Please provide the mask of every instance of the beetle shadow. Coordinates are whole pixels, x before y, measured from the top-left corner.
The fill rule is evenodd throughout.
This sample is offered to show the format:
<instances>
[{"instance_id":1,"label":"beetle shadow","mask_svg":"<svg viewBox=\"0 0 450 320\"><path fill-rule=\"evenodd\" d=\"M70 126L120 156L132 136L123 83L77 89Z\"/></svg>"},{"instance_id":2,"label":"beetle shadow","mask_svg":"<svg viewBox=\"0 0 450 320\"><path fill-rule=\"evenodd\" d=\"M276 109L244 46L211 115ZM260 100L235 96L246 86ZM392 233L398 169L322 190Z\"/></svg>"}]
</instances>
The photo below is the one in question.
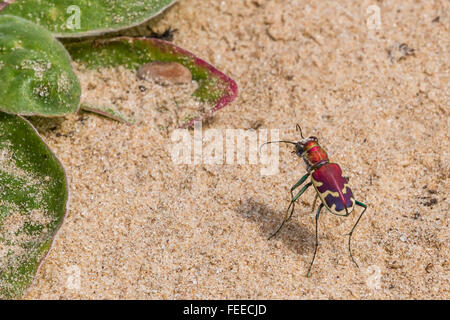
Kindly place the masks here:
<instances>
[{"instance_id":1,"label":"beetle shadow","mask_svg":"<svg viewBox=\"0 0 450 320\"><path fill-rule=\"evenodd\" d=\"M295 253L301 255L310 252L312 252L315 238L313 233L304 226L298 222L298 214L302 214L297 206L292 218L286 223L276 236L269 240L267 238L275 232L282 222L286 212L286 208L276 211L267 207L268 206L251 198L242 201L234 210L246 219L261 226L260 230L263 238L270 242L275 242L281 240L285 246Z\"/></svg>"}]
</instances>

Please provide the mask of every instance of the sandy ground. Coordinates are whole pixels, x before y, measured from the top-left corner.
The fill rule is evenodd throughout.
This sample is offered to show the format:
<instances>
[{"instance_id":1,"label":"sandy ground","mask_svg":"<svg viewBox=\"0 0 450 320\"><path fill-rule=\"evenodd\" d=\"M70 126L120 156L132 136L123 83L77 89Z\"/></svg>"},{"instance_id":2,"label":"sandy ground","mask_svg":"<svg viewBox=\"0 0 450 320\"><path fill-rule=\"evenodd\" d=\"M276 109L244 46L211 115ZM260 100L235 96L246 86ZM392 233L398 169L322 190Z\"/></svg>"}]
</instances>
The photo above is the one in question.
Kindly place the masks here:
<instances>
[{"instance_id":1,"label":"sandy ground","mask_svg":"<svg viewBox=\"0 0 450 320\"><path fill-rule=\"evenodd\" d=\"M290 198L289 189L305 172L303 162L292 154L290 146L280 145L280 173L262 177L259 165L176 165L170 157L170 132L157 125L157 108L178 91L168 87L158 104L152 100L144 106L128 96L134 88L114 86L114 105L138 117L138 122L130 126L85 113L57 120L35 121L41 133L66 167L70 182L70 210L52 248L26 295L26 299L60 298L67 299L228 299L287 299L449 299L449 293L449 116L449 7L447 1L299 1L231 0L225 1L185 0L172 7L155 25L155 29L178 28L174 42L206 59L237 81L240 89L239 97L204 125L202 129L248 129L257 127L280 130L280 138L296 140L295 124L300 123L306 135L316 135L333 162L338 162L349 177L356 198L370 205L354 235L353 250L361 268L355 268L348 255L346 236L358 216L343 218L324 213L319 222L320 247L310 278L304 277L313 254L314 220L311 210L314 193L311 189L299 200L294 217L274 240L266 239L282 220ZM380 29L372 29L375 6L380 8ZM105 83L99 77L98 87Z\"/></svg>"}]
</instances>

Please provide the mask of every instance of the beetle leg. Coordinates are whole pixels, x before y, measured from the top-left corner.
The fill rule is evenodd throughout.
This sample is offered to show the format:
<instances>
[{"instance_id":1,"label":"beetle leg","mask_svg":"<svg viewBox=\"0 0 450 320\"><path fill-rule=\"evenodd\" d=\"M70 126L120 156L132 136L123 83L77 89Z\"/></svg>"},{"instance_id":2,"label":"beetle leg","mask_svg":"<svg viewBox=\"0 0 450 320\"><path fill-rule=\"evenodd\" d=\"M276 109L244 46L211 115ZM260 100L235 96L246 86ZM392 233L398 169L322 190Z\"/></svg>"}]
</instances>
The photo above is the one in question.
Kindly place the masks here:
<instances>
[{"instance_id":1,"label":"beetle leg","mask_svg":"<svg viewBox=\"0 0 450 320\"><path fill-rule=\"evenodd\" d=\"M311 214L313 213L315 208L316 202L318 198L318 194L316 193L313 203L312 207Z\"/></svg>"},{"instance_id":2,"label":"beetle leg","mask_svg":"<svg viewBox=\"0 0 450 320\"><path fill-rule=\"evenodd\" d=\"M315 218L315 245L313 257L307 272L306 277L309 277L312 266L315 259L316 254L318 246L318 221L321 209L322 209L324 205L325 204L321 203L318 208Z\"/></svg>"},{"instance_id":3,"label":"beetle leg","mask_svg":"<svg viewBox=\"0 0 450 320\"><path fill-rule=\"evenodd\" d=\"M288 218L287 218L286 222L290 220L294 211L295 205L295 203L293 191L297 188L302 184L304 183L307 178L308 178L310 173L308 172L295 184L291 187L290 191L291 195L291 204L288 206L290 207L292 203L292 206L291 213L290 213ZM288 210L289 212L289 207Z\"/></svg>"},{"instance_id":4,"label":"beetle leg","mask_svg":"<svg viewBox=\"0 0 450 320\"><path fill-rule=\"evenodd\" d=\"M353 257L351 249L351 238L354 231L361 218L365 212L368 206L363 203L358 201L355 201L355 204L364 208L362 212L351 230L350 233L347 234L349 237L348 243L350 256L352 260L355 264L358 268L359 267L357 263Z\"/></svg>"},{"instance_id":5,"label":"beetle leg","mask_svg":"<svg viewBox=\"0 0 450 320\"><path fill-rule=\"evenodd\" d=\"M303 176L302 175L302 179L301 177L298 182L292 186L290 192L291 190L292 199L293 197L293 196L292 192L302 184L303 184L310 174L309 172L307 173Z\"/></svg>"},{"instance_id":6,"label":"beetle leg","mask_svg":"<svg viewBox=\"0 0 450 320\"><path fill-rule=\"evenodd\" d=\"M310 182L304 186L298 193L295 197L293 197L290 203L286 212L286 215L278 229L267 239L269 240L275 236L282 228L287 221L292 217L294 205L295 201L312 185L312 182ZM292 209L290 213L289 215L289 210L291 207L292 205Z\"/></svg>"},{"instance_id":7,"label":"beetle leg","mask_svg":"<svg viewBox=\"0 0 450 320\"><path fill-rule=\"evenodd\" d=\"M289 216L286 221L289 221L291 218L294 211L295 205L295 203L293 191L297 188L302 184L303 184L306 179L308 178L309 174L310 173L306 173L294 186L292 186L290 190L291 194L291 199L292 207L291 212Z\"/></svg>"}]
</instances>

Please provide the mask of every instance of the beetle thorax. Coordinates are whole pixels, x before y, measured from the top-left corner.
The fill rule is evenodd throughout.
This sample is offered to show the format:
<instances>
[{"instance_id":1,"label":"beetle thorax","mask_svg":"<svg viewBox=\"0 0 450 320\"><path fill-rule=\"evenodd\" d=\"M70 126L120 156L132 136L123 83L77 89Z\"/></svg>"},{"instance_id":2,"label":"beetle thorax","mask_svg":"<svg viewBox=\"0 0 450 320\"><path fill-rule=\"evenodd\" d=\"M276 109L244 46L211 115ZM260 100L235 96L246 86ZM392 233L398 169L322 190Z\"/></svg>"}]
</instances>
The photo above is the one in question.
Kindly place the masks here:
<instances>
[{"instance_id":1,"label":"beetle thorax","mask_svg":"<svg viewBox=\"0 0 450 320\"><path fill-rule=\"evenodd\" d=\"M330 162L329 161L327 154L323 148L316 142L318 141L309 141L305 143L304 148L305 152L304 150L303 158L308 168L321 166L319 165L323 164Z\"/></svg>"}]
</instances>

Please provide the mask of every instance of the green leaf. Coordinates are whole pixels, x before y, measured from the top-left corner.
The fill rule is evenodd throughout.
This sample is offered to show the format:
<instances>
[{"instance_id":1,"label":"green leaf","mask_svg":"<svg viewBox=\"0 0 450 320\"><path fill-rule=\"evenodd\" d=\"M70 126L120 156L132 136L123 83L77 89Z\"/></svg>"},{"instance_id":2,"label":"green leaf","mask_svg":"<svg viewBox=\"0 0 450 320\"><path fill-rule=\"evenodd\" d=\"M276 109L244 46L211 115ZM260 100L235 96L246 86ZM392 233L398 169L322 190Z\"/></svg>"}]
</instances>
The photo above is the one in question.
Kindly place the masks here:
<instances>
[{"instance_id":1,"label":"green leaf","mask_svg":"<svg viewBox=\"0 0 450 320\"><path fill-rule=\"evenodd\" d=\"M8 5L1 13L19 16L41 25L45 27L58 37L78 37L92 35L97 35L130 27L138 25L159 14L174 3L176 0L66 0L19 0Z\"/></svg>"},{"instance_id":2,"label":"green leaf","mask_svg":"<svg viewBox=\"0 0 450 320\"><path fill-rule=\"evenodd\" d=\"M33 127L24 119L19 116L0 113L0 299L8 299L20 297L33 279L40 262L44 258L50 247L53 239L64 218L68 196L66 177L63 168L58 160L42 140Z\"/></svg>"},{"instance_id":3,"label":"green leaf","mask_svg":"<svg viewBox=\"0 0 450 320\"><path fill-rule=\"evenodd\" d=\"M59 116L77 111L80 102L81 88L78 79L73 71L70 58L64 47L44 28L21 18L7 15L0 15L0 110L9 113L24 115Z\"/></svg>"},{"instance_id":4,"label":"green leaf","mask_svg":"<svg viewBox=\"0 0 450 320\"><path fill-rule=\"evenodd\" d=\"M128 119L118 111L114 109L111 107L106 107L89 105L85 103L82 103L80 108L84 111L89 112L100 115L107 118L120 122L128 124L131 124L135 121Z\"/></svg>"},{"instance_id":5,"label":"green leaf","mask_svg":"<svg viewBox=\"0 0 450 320\"><path fill-rule=\"evenodd\" d=\"M96 40L92 42L87 41L79 42L67 43L66 47L74 60L84 65L89 69L96 69L104 67L110 67L123 66L129 69L136 70L142 65L146 63L155 61L170 62L177 62L185 66L191 71L193 80L196 80L200 85L193 95L202 101L211 104L213 108L202 115L196 115L186 122L184 127L192 125L195 120L199 120L210 115L224 107L236 98L237 94L237 85L233 80L208 63L189 52L169 42L157 39L125 37L119 37L117 38Z\"/></svg>"}]
</instances>

